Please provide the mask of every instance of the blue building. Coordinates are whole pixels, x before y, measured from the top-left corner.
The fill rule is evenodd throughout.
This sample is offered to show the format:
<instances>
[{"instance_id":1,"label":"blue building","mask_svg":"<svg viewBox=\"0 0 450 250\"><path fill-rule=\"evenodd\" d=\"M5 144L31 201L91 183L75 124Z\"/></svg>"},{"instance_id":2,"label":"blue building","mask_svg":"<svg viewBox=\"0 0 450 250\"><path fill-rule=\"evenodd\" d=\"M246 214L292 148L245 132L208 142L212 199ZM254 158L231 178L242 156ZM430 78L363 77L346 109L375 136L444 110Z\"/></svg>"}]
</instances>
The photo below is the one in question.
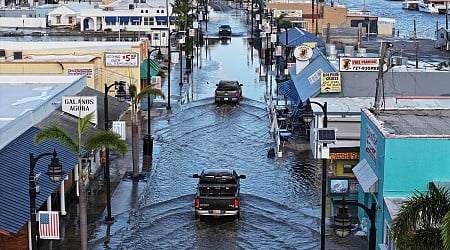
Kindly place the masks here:
<instances>
[{"instance_id":1,"label":"blue building","mask_svg":"<svg viewBox=\"0 0 450 250\"><path fill-rule=\"evenodd\" d=\"M425 108L387 109L376 112L363 107L361 115L360 160L353 170L360 184L358 198L358 202L370 208L373 202L377 204L376 219L376 242L379 249L393 249L393 244L391 236L391 227L401 205L416 191L423 192L427 191L430 184L446 181L450 180L450 157L450 129L448 125L450 121L450 110L448 105L441 105L448 108L431 107ZM359 208L358 215L360 219L367 216L363 210ZM436 103L438 99L432 100L421 100L430 104Z\"/></svg>"}]
</instances>

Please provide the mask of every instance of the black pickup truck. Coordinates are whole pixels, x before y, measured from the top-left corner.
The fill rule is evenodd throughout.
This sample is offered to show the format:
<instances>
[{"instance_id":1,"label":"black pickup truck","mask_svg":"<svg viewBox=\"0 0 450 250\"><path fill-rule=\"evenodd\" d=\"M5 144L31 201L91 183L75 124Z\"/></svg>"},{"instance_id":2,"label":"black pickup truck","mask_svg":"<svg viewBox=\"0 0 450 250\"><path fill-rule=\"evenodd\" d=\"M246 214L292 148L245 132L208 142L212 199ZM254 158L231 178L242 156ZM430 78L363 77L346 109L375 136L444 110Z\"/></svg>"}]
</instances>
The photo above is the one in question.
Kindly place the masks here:
<instances>
[{"instance_id":1,"label":"black pickup truck","mask_svg":"<svg viewBox=\"0 0 450 250\"><path fill-rule=\"evenodd\" d=\"M217 85L216 83L215 98L215 104L227 103L231 103L238 104L242 98L242 88L243 84L242 84L237 81L221 80Z\"/></svg>"},{"instance_id":2,"label":"black pickup truck","mask_svg":"<svg viewBox=\"0 0 450 250\"><path fill-rule=\"evenodd\" d=\"M246 175L238 175L233 169L217 168L212 169L204 169L201 174L194 174L192 178L199 178L195 200L195 218L201 218L201 216L210 216L215 217L232 216L239 217L240 205L240 200L239 196L240 188L240 179L245 179Z\"/></svg>"}]
</instances>

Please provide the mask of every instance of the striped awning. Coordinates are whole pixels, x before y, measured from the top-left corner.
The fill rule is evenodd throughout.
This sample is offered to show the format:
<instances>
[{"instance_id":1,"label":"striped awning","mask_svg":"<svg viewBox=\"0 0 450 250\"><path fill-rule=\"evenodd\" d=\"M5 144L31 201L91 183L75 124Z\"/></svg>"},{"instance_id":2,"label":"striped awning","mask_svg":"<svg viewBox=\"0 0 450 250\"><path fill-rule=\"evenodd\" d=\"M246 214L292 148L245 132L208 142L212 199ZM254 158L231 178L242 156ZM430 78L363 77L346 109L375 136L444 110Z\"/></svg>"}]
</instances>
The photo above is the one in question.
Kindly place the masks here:
<instances>
[{"instance_id":1,"label":"striped awning","mask_svg":"<svg viewBox=\"0 0 450 250\"><path fill-rule=\"evenodd\" d=\"M286 81L279 83L279 88L282 93L291 101L293 102L298 106L300 106L301 102L301 99L295 86L293 81L291 80L287 80L289 81Z\"/></svg>"},{"instance_id":2,"label":"striped awning","mask_svg":"<svg viewBox=\"0 0 450 250\"><path fill-rule=\"evenodd\" d=\"M141 79L147 79L148 75L148 66L150 63L150 76L154 76L158 75L158 74L161 69L161 68L158 62L152 59L151 58L149 62L148 59L145 59L141 65L140 75Z\"/></svg>"}]
</instances>

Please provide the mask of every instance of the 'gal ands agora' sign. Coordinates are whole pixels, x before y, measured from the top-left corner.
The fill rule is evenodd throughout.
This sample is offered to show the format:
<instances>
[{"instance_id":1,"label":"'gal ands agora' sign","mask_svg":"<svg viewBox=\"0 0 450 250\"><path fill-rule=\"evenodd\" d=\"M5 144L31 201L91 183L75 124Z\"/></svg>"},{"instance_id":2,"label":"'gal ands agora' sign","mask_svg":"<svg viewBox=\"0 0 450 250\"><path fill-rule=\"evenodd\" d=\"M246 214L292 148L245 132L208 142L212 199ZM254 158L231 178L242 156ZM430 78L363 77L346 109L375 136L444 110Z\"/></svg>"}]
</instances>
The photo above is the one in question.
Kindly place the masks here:
<instances>
[{"instance_id":1,"label":"'gal ands agora' sign","mask_svg":"<svg viewBox=\"0 0 450 250\"><path fill-rule=\"evenodd\" d=\"M63 96L62 99L62 111L78 117L82 118L91 113L94 112L94 115L92 120L91 121L92 123L97 124L97 96Z\"/></svg>"}]
</instances>

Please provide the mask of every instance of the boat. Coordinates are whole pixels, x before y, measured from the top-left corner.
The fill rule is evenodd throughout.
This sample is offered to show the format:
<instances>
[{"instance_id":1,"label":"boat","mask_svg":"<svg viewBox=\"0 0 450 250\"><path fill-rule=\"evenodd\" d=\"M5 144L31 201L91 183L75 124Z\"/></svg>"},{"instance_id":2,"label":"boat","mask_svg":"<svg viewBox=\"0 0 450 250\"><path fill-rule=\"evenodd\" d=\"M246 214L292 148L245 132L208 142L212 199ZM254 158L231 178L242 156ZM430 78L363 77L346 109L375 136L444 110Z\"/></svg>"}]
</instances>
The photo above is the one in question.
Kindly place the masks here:
<instances>
[{"instance_id":1,"label":"boat","mask_svg":"<svg viewBox=\"0 0 450 250\"><path fill-rule=\"evenodd\" d=\"M430 2L426 0L420 0L418 4L418 8L420 12L423 12L433 14L439 14L439 10L434 2Z\"/></svg>"},{"instance_id":2,"label":"boat","mask_svg":"<svg viewBox=\"0 0 450 250\"><path fill-rule=\"evenodd\" d=\"M412 10L417 10L419 9L418 4L419 6L419 0L404 0L402 3L402 7L403 9Z\"/></svg>"}]
</instances>

